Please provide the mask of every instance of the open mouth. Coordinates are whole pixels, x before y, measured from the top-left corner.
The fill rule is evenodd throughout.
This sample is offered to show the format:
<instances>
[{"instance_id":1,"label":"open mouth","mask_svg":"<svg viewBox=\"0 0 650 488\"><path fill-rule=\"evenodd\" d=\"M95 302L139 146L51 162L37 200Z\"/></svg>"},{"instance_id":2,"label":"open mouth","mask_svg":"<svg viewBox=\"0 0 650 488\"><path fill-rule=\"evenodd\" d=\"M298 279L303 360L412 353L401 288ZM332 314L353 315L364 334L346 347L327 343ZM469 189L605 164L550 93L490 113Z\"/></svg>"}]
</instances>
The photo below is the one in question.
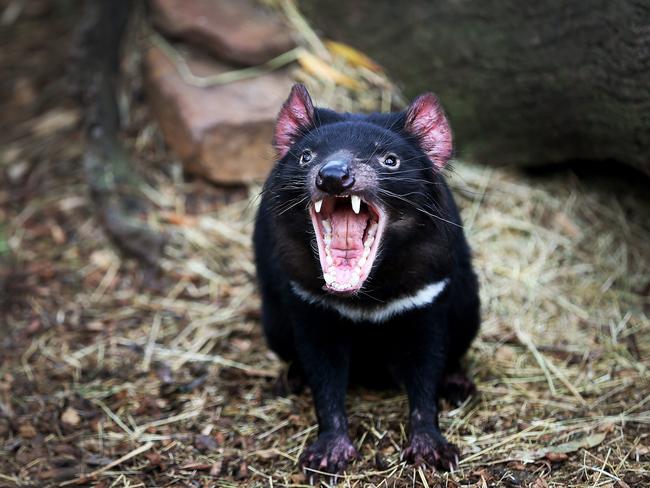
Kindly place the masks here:
<instances>
[{"instance_id":1,"label":"open mouth","mask_svg":"<svg viewBox=\"0 0 650 488\"><path fill-rule=\"evenodd\" d=\"M310 204L310 215L317 239L319 255L326 290L338 293L348 294L357 293L370 273L386 223L384 213L380 208L365 201L355 194L346 196L328 197Z\"/></svg>"}]
</instances>

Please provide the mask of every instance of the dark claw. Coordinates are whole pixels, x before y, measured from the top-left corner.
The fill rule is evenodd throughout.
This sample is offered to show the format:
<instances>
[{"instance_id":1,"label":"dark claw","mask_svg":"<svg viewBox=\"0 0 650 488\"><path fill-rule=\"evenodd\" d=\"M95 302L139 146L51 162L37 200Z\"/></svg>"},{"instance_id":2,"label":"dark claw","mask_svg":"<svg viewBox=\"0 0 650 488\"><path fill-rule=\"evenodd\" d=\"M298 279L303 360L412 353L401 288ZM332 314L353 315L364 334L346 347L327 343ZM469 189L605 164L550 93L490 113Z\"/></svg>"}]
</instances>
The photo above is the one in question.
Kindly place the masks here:
<instances>
[{"instance_id":1,"label":"dark claw","mask_svg":"<svg viewBox=\"0 0 650 488\"><path fill-rule=\"evenodd\" d=\"M314 443L307 447L301 456L299 462L303 469L320 471L336 475L342 473L350 462L359 457L357 452L350 440L346 434L338 434L322 433ZM314 474L308 471L307 472L311 484L313 482Z\"/></svg>"},{"instance_id":2,"label":"dark claw","mask_svg":"<svg viewBox=\"0 0 650 488\"><path fill-rule=\"evenodd\" d=\"M408 462L415 465L427 465L442 471L453 471L458 465L460 453L456 446L446 441L442 435L433 429L420 431L411 434L409 444L403 453L403 458Z\"/></svg>"}]
</instances>

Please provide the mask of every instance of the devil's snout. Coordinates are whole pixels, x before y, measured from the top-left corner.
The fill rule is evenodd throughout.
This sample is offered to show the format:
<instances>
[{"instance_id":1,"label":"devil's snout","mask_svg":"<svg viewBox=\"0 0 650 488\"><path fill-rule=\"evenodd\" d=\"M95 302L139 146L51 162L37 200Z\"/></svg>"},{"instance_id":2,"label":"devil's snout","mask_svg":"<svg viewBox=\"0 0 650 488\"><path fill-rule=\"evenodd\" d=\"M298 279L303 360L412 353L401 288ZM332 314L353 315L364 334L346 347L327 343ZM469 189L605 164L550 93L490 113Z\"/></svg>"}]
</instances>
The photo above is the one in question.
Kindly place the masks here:
<instances>
[{"instance_id":1,"label":"devil's snout","mask_svg":"<svg viewBox=\"0 0 650 488\"><path fill-rule=\"evenodd\" d=\"M316 185L321 191L335 195L340 194L354 185L355 179L348 162L339 160L333 160L325 163L320 169L316 178Z\"/></svg>"}]
</instances>

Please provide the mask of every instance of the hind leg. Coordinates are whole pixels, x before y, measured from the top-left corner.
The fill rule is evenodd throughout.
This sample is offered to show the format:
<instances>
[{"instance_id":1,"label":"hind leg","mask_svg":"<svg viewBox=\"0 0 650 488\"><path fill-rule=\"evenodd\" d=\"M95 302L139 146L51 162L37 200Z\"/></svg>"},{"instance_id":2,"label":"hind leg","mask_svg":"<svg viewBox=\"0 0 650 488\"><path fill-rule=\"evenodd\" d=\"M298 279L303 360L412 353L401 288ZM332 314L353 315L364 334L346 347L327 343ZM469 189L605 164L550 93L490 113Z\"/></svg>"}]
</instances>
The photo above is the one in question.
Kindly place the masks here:
<instances>
[{"instance_id":1,"label":"hind leg","mask_svg":"<svg viewBox=\"0 0 650 488\"><path fill-rule=\"evenodd\" d=\"M284 397L294 394L299 394L304 390L306 383L302 367L297 359L297 355L294 344L293 334L290 327L290 322L283 317L274 310L268 310L263 307L263 323L265 335L269 347L287 363L282 369L278 375L272 388L275 395Z\"/></svg>"},{"instance_id":2,"label":"hind leg","mask_svg":"<svg viewBox=\"0 0 650 488\"><path fill-rule=\"evenodd\" d=\"M288 364L281 370L272 388L275 395L280 396L286 396L299 393L304 389L305 383L303 371L297 359L290 319L285 312L282 297L273 290L262 287L262 322L264 334L269 348Z\"/></svg>"},{"instance_id":3,"label":"hind leg","mask_svg":"<svg viewBox=\"0 0 650 488\"><path fill-rule=\"evenodd\" d=\"M441 396L454 406L460 405L469 397L476 393L475 383L471 380L461 366L461 361L478 331L480 324L480 302L478 294L478 284L476 276L468 264L463 273L459 273L455 288L449 318L449 344L446 368L440 384L440 390Z\"/></svg>"},{"instance_id":4,"label":"hind leg","mask_svg":"<svg viewBox=\"0 0 650 488\"><path fill-rule=\"evenodd\" d=\"M266 341L270 349L286 362L290 362L296 359L296 355L290 318L287 313L282 295L276 292L271 287L263 286L261 290L262 304L262 325Z\"/></svg>"},{"instance_id":5,"label":"hind leg","mask_svg":"<svg viewBox=\"0 0 650 488\"><path fill-rule=\"evenodd\" d=\"M299 362L295 361L288 364L279 374L273 386L273 391L276 396L286 397L292 394L299 394L303 392L306 386L306 381L302 367Z\"/></svg>"},{"instance_id":6,"label":"hind leg","mask_svg":"<svg viewBox=\"0 0 650 488\"><path fill-rule=\"evenodd\" d=\"M476 394L476 385L460 367L452 371L447 371L442 380L440 386L440 393L441 397L447 400L451 405L456 407L460 405L468 398Z\"/></svg>"}]
</instances>

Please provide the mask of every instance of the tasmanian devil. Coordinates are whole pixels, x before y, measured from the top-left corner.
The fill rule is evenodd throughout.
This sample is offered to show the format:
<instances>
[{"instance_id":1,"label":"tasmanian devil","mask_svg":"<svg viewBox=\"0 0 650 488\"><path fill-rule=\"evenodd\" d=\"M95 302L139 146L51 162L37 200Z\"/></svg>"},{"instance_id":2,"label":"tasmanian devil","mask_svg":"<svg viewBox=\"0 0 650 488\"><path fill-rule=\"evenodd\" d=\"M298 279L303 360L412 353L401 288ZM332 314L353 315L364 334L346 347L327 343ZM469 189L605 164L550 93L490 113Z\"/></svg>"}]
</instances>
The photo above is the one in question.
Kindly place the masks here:
<instances>
[{"instance_id":1,"label":"tasmanian devil","mask_svg":"<svg viewBox=\"0 0 650 488\"><path fill-rule=\"evenodd\" d=\"M347 386L353 383L375 387L404 386L409 400L409 441L402 455L411 463L425 463L440 469L453 469L459 461L459 450L445 439L438 427L438 400L442 396L457 404L474 392L474 385L462 372L459 362L477 332L480 323L478 285L458 211L442 173L452 153L452 136L448 121L434 94L420 95L404 112L385 114L343 114L314 106L305 87L295 84L277 119L274 142L278 159L264 187L254 233L255 256L262 299L262 323L269 347L291 365L291 370L305 381L312 391L319 427L318 439L303 451L301 465L333 473L340 472L358 455L348 435L345 402Z\"/></svg>"}]
</instances>

